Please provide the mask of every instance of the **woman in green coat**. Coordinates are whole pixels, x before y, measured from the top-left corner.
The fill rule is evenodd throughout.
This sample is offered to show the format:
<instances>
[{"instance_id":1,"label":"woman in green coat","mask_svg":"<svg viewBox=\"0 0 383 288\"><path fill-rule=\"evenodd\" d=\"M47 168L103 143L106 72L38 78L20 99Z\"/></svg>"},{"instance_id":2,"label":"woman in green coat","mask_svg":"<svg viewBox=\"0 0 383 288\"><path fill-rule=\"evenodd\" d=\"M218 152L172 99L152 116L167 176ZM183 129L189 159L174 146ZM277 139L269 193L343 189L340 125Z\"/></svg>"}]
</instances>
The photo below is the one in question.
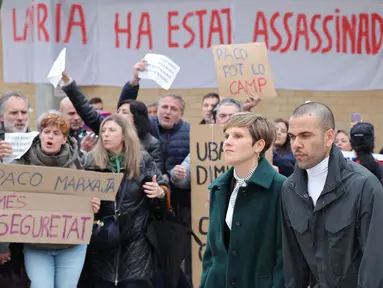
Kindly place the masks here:
<instances>
[{"instance_id":1,"label":"woman in green coat","mask_svg":"<svg viewBox=\"0 0 383 288\"><path fill-rule=\"evenodd\" d=\"M275 125L266 119L249 112L234 114L224 128L225 137L224 146L224 154L226 162L233 167L214 181L209 187L210 191L210 221L206 248L203 259L203 271L199 288L226 288L230 287L251 288L284 288L282 261L281 227L280 210L280 193L285 177L277 173L264 157L265 152L271 147L275 138Z\"/></svg>"}]
</instances>

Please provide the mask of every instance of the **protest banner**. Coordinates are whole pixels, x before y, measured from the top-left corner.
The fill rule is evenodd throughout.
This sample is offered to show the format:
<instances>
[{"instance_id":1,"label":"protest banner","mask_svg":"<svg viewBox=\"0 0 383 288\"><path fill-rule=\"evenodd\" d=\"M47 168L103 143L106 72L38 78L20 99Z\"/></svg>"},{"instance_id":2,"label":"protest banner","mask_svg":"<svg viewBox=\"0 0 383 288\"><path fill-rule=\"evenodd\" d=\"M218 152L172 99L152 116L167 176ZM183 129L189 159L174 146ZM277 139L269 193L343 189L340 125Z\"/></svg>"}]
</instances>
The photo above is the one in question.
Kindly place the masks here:
<instances>
[{"instance_id":1,"label":"protest banner","mask_svg":"<svg viewBox=\"0 0 383 288\"><path fill-rule=\"evenodd\" d=\"M91 172L72 169L51 167L30 166L26 165L0 165L0 191L21 192L28 192L51 193L69 195L77 195L97 197L103 200L107 200L114 201L122 178L122 174Z\"/></svg>"},{"instance_id":2,"label":"protest banner","mask_svg":"<svg viewBox=\"0 0 383 288\"><path fill-rule=\"evenodd\" d=\"M80 86L120 86L126 82L126 71L147 53L151 51L170 56L182 69L172 85L174 89L217 88L214 63L211 54L211 46L237 43L266 42L277 88L291 90L349 91L354 90L383 90L383 67L379 65L383 48L383 17L380 1L373 0L359 1L334 0L330 1L306 0L276 1L262 0L257 1L235 0L235 7L232 1L178 1L168 0L144 1L84 1L68 0L64 1L50 0L38 1L4 0L1 15L3 62L3 81L14 83L48 83L46 75L60 51L69 43L67 62L72 77ZM140 88L157 88L155 81L140 81ZM363 56L363 65L358 65L358 70L348 68L360 61ZM28 1L28 6L19 4ZM25 66L29 69L18 69Z\"/></svg>"},{"instance_id":3,"label":"protest banner","mask_svg":"<svg viewBox=\"0 0 383 288\"><path fill-rule=\"evenodd\" d=\"M276 97L276 92L268 60L267 49L265 43L250 43L248 44L243 44L221 45L212 46L212 50L215 62L220 96L224 98L235 98L239 100L247 100L249 93L258 93L263 99Z\"/></svg>"},{"instance_id":4,"label":"protest banner","mask_svg":"<svg viewBox=\"0 0 383 288\"><path fill-rule=\"evenodd\" d=\"M202 257L206 247L209 219L209 193L208 186L219 176L227 171L231 167L225 163L223 155L223 147L224 135L222 127L218 125L192 125L190 135L190 150L191 164L190 168L191 174L192 204L192 227L194 232L203 243L202 248L194 241L192 241L192 270L194 287L198 287L202 271ZM272 164L272 151L270 148L266 153L266 157Z\"/></svg>"},{"instance_id":5,"label":"protest banner","mask_svg":"<svg viewBox=\"0 0 383 288\"><path fill-rule=\"evenodd\" d=\"M81 171L73 169L5 164L0 166L0 235L1 241L8 242L31 243L72 244L88 244L91 236L94 216L91 203L93 196L101 199L114 201L122 178L122 174L110 174L94 172Z\"/></svg>"}]
</instances>

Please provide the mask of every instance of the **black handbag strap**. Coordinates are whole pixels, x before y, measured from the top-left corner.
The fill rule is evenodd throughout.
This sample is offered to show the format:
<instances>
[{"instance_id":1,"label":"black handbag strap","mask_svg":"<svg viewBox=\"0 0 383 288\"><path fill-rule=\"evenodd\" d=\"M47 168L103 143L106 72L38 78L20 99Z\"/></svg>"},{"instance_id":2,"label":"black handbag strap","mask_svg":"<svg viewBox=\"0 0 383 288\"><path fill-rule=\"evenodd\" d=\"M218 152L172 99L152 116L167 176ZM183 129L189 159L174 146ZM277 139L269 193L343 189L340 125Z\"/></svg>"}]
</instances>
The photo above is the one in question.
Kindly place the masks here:
<instances>
[{"instance_id":1,"label":"black handbag strap","mask_svg":"<svg viewBox=\"0 0 383 288\"><path fill-rule=\"evenodd\" d=\"M120 209L124 199L124 197L126 190L126 184L127 182L125 178L124 179L125 173L124 175L121 181L122 181L121 185L120 185L118 193L119 191L120 193L118 201L117 202L117 197L114 203L114 204L115 212L114 210L115 215L113 216L119 217L120 215Z\"/></svg>"}]
</instances>

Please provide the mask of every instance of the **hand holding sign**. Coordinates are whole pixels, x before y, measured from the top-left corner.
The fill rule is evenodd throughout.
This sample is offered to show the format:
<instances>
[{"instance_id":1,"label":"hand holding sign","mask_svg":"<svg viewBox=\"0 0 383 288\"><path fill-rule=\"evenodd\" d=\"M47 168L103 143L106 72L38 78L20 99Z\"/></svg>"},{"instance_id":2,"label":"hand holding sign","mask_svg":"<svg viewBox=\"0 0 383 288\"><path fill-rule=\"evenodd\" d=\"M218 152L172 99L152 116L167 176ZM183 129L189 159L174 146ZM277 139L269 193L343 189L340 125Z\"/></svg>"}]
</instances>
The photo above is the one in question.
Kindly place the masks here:
<instances>
[{"instance_id":1,"label":"hand holding sign","mask_svg":"<svg viewBox=\"0 0 383 288\"><path fill-rule=\"evenodd\" d=\"M11 260L11 253L9 252L1 254L0 255L0 265L2 265Z\"/></svg>"},{"instance_id":2,"label":"hand holding sign","mask_svg":"<svg viewBox=\"0 0 383 288\"><path fill-rule=\"evenodd\" d=\"M144 72L145 71L145 67L147 63L146 63L145 59L141 59L139 62L134 65L133 79L130 81L131 85L135 86L139 84L140 78L139 76L140 72Z\"/></svg>"},{"instance_id":3,"label":"hand holding sign","mask_svg":"<svg viewBox=\"0 0 383 288\"><path fill-rule=\"evenodd\" d=\"M0 141L0 159L3 159L4 157L8 157L12 155L12 148L11 144L5 141Z\"/></svg>"},{"instance_id":4,"label":"hand holding sign","mask_svg":"<svg viewBox=\"0 0 383 288\"><path fill-rule=\"evenodd\" d=\"M219 89L219 93L222 98L232 97L241 100L246 100L253 88L262 98L272 98L276 96L276 93L270 67L268 61L267 49L265 43L251 43L249 44L237 44L212 46L212 49L216 66Z\"/></svg>"},{"instance_id":5,"label":"hand holding sign","mask_svg":"<svg viewBox=\"0 0 383 288\"><path fill-rule=\"evenodd\" d=\"M261 99L261 98L258 93L257 93L253 92L255 93L249 93L249 97L247 98L245 102L242 106L242 109L244 112L249 111L260 103Z\"/></svg>"},{"instance_id":6,"label":"hand holding sign","mask_svg":"<svg viewBox=\"0 0 383 288\"><path fill-rule=\"evenodd\" d=\"M93 197L91 201L92 205L92 208L94 213L98 213L100 209L101 202L100 198L94 197Z\"/></svg>"}]
</instances>

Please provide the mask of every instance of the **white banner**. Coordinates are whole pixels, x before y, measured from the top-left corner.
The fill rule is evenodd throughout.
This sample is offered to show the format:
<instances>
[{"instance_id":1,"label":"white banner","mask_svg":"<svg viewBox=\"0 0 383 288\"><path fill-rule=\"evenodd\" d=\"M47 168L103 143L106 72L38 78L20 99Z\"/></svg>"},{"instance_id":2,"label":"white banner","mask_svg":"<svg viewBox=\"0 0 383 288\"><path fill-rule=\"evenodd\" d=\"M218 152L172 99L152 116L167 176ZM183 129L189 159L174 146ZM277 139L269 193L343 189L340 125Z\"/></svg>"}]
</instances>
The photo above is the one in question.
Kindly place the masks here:
<instances>
[{"instance_id":1,"label":"white banner","mask_svg":"<svg viewBox=\"0 0 383 288\"><path fill-rule=\"evenodd\" d=\"M214 60L210 49L212 45L256 42L266 42L269 50L269 62L274 75L276 88L299 90L366 90L383 89L383 0L335 0L329 1L307 0L206 0L202 1L146 0L96 0L88 1L62 0L28 1L34 5L27 8L14 0L4 0L1 16L2 24L4 76L4 82L23 82L44 83L53 62L63 48L67 47L67 71L82 85L100 85L121 86L131 77L133 65L148 53L163 54L182 67L171 88L208 88L217 87ZM144 88L159 87L154 81L141 81Z\"/></svg>"}]
</instances>

